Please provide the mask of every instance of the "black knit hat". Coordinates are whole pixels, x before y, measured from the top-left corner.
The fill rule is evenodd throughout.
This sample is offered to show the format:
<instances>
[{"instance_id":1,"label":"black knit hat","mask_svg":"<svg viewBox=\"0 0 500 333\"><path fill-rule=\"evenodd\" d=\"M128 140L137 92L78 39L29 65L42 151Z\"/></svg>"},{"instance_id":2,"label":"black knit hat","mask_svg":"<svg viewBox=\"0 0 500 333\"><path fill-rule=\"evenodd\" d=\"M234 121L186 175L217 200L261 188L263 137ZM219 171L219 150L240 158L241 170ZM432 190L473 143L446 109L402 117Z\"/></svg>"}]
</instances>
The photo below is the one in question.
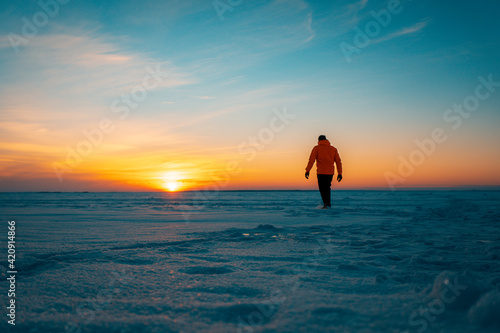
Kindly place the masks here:
<instances>
[{"instance_id":1,"label":"black knit hat","mask_svg":"<svg viewBox=\"0 0 500 333\"><path fill-rule=\"evenodd\" d=\"M325 135L321 135L318 137L318 141L325 140L327 139Z\"/></svg>"}]
</instances>

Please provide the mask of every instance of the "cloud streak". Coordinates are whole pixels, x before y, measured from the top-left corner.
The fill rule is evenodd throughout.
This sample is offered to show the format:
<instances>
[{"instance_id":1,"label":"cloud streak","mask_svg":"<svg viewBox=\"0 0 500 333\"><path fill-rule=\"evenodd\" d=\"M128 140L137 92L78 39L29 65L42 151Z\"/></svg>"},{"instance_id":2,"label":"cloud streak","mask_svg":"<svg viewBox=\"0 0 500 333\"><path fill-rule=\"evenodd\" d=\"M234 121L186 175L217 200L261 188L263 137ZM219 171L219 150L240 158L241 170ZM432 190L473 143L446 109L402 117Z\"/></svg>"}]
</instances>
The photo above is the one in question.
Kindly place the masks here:
<instances>
[{"instance_id":1,"label":"cloud streak","mask_svg":"<svg viewBox=\"0 0 500 333\"><path fill-rule=\"evenodd\" d=\"M155 70L159 63L162 72L169 72L155 90L159 90L186 85L198 80L193 75L175 66L165 59L156 59L140 52L124 51L120 44L109 42L111 38L102 36L96 37L92 31L72 31L38 36L33 39L18 56L6 59L5 63L9 70L0 82L0 109L2 113L0 121L30 121L46 123L60 121L66 118L70 120L74 114L79 114L79 121L67 121L64 128L76 128L86 121L95 120L108 112L113 99L125 94L142 83L143 78L148 74L148 67Z\"/></svg>"},{"instance_id":2,"label":"cloud streak","mask_svg":"<svg viewBox=\"0 0 500 333\"><path fill-rule=\"evenodd\" d=\"M388 41L405 35L418 33L426 27L430 20L428 19L417 23L411 26L407 27L404 28L392 33L374 40L373 39L372 44L376 44Z\"/></svg>"}]
</instances>

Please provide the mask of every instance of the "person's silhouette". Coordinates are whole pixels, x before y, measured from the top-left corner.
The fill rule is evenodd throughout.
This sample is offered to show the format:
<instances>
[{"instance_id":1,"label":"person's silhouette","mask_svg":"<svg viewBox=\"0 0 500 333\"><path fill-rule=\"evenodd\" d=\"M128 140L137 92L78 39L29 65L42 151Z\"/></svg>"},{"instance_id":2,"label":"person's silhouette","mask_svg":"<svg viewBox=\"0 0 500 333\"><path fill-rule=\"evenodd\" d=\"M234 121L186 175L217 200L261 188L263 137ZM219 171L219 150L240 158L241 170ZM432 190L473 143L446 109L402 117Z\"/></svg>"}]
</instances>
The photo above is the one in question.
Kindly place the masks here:
<instances>
[{"instance_id":1,"label":"person's silhouette","mask_svg":"<svg viewBox=\"0 0 500 333\"><path fill-rule=\"evenodd\" d=\"M339 183L342 179L342 164L340 156L337 149L329 143L325 135L320 135L318 138L318 144L312 149L306 169L305 176L307 180L309 177L309 173L315 161L316 161L318 185L324 205L323 209L331 207L331 184L335 170L335 163L337 166L338 173L337 180Z\"/></svg>"}]
</instances>

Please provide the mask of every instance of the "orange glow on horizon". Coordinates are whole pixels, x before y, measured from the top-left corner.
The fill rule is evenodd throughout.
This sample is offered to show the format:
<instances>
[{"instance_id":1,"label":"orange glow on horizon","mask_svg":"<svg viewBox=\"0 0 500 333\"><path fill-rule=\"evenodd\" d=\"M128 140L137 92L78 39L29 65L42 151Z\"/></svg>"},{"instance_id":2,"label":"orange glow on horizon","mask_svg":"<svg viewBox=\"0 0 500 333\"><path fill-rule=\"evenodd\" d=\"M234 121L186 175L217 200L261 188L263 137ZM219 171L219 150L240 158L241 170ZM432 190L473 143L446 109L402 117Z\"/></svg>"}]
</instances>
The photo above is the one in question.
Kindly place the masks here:
<instances>
[{"instance_id":1,"label":"orange glow on horizon","mask_svg":"<svg viewBox=\"0 0 500 333\"><path fill-rule=\"evenodd\" d=\"M162 174L160 178L161 182L162 182L161 187L163 189L169 192L176 192L181 191L186 189L186 186L183 181L186 177L185 173L180 172L176 171L170 171Z\"/></svg>"},{"instance_id":2,"label":"orange glow on horizon","mask_svg":"<svg viewBox=\"0 0 500 333\"><path fill-rule=\"evenodd\" d=\"M2 157L4 162L0 169L0 177L12 179L19 182L31 179L32 188L27 187L22 189L48 190L133 191L163 191L161 192L244 190L250 189L259 190L286 189L313 190L317 189L316 166L311 170L311 177L306 181L304 174L310 150L309 146L303 149L289 150L276 148L261 152L252 160L245 159L246 155L235 154L231 149L218 153L209 149L205 152L187 153L181 154L175 151L171 152L167 149L161 151L143 150L129 146L128 137L122 137L122 145L102 144L90 155L77 164L67 164L64 154L60 153L61 149L48 144L42 147L25 146L25 150L18 151L19 145L7 143L0 144L8 152ZM476 158L474 165L464 164L457 168L457 153L453 151L444 151L427 158L422 165L416 166L414 172L395 187L442 187L499 185L500 181L498 170L500 154L485 154ZM346 147L341 153L344 170L344 178L340 184L334 180L332 189L390 188L384 176L386 172L397 174L399 166L398 151L360 152ZM62 174L64 182L59 182L51 166L54 161L65 164L72 170ZM35 156L25 161L26 152ZM228 167L228 161L236 162L232 167ZM44 155L36 155L33 151L36 149ZM11 184L8 190L17 190ZM14 169L14 163L21 163ZM31 170L37 170L36 175Z\"/></svg>"}]
</instances>

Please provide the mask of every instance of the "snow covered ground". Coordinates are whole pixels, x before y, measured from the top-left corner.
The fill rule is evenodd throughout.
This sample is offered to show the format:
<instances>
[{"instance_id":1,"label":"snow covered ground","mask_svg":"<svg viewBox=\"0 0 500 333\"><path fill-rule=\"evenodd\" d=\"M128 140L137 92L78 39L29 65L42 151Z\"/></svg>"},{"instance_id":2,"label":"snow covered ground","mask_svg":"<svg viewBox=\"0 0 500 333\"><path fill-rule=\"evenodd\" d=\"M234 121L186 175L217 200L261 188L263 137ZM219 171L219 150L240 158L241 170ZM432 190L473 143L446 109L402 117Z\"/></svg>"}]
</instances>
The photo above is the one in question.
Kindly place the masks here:
<instances>
[{"instance_id":1,"label":"snow covered ground","mask_svg":"<svg viewBox=\"0 0 500 333\"><path fill-rule=\"evenodd\" d=\"M334 191L332 210L319 210L319 193L315 191L219 192L206 199L194 192L176 193L0 193L0 209L4 235L0 243L6 259L7 220L16 220L17 314L15 328L7 324L7 260L0 262L0 289L2 309L0 332L498 332L500 328L500 191L421 191Z\"/></svg>"}]
</instances>

